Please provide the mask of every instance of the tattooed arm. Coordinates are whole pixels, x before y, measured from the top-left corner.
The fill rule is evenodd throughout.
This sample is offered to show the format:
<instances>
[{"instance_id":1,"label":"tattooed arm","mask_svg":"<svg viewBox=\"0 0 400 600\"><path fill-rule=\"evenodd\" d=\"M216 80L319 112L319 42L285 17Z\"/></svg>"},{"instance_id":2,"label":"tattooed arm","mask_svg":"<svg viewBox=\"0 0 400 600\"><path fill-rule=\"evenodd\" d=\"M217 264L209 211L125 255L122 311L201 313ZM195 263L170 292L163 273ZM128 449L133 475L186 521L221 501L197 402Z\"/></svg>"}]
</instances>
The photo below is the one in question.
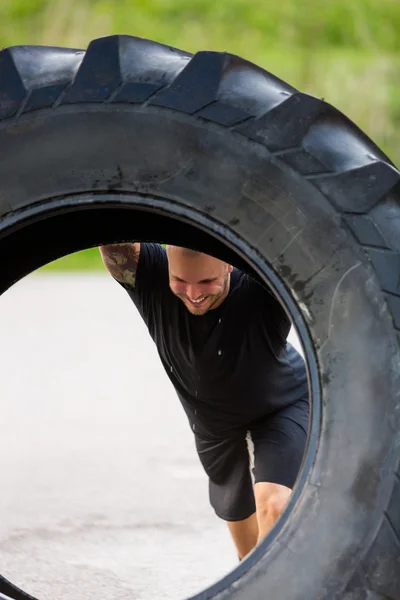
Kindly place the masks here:
<instances>
[{"instance_id":1,"label":"tattooed arm","mask_svg":"<svg viewBox=\"0 0 400 600\"><path fill-rule=\"evenodd\" d=\"M130 287L135 287L136 273L140 252L140 245L139 241L134 243L127 243L107 245L99 248L104 264L110 273L117 281Z\"/></svg>"}]
</instances>

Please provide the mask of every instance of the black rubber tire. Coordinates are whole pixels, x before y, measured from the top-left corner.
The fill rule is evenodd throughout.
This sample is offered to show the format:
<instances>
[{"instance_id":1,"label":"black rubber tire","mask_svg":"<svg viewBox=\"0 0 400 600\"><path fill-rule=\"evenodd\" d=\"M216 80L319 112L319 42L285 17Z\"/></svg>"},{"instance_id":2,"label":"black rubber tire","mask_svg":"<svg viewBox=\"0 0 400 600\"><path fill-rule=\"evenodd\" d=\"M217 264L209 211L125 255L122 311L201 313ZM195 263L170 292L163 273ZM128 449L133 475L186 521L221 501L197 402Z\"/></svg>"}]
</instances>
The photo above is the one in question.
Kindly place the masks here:
<instances>
[{"instance_id":1,"label":"black rubber tire","mask_svg":"<svg viewBox=\"0 0 400 600\"><path fill-rule=\"evenodd\" d=\"M126 36L115 36L92 41L87 51L39 47L16 47L0 52L0 210L1 292L33 269L68 252L113 241L157 239L200 248L230 260L248 264L277 290L297 325L308 361L313 411L308 451L291 503L272 535L235 571L196 598L304 600L343 598L347 600L400 600L400 483L399 464L400 354L400 174L383 153L347 118L323 101L301 93L260 68L234 55L202 51L194 56L147 40ZM26 596L3 579L0 592L19 599Z\"/></svg>"}]
</instances>

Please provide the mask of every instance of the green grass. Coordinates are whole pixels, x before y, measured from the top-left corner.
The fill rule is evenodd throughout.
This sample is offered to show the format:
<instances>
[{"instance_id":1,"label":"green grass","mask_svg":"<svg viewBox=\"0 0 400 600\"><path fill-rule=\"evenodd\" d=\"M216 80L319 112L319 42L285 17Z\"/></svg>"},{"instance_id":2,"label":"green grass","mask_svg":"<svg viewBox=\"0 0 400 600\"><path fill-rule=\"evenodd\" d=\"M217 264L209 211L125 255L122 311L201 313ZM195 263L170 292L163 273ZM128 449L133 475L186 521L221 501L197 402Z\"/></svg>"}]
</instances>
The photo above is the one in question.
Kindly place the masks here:
<instances>
[{"instance_id":1,"label":"green grass","mask_svg":"<svg viewBox=\"0 0 400 600\"><path fill-rule=\"evenodd\" d=\"M400 11L398 0L304 0L279 0L188 0L61 0L2 0L0 7L1 34L4 45L31 43L61 44L85 46L90 37L124 32L134 34L194 50L204 46L233 51L237 48L250 57L258 56L261 49L273 45L292 47L323 46L395 53L399 50Z\"/></svg>"},{"instance_id":2,"label":"green grass","mask_svg":"<svg viewBox=\"0 0 400 600\"><path fill-rule=\"evenodd\" d=\"M39 271L60 271L97 270L101 270L105 268L101 259L99 251L96 247L72 254L52 262L45 266Z\"/></svg>"},{"instance_id":3,"label":"green grass","mask_svg":"<svg viewBox=\"0 0 400 600\"><path fill-rule=\"evenodd\" d=\"M341 110L362 128L389 156L396 164L400 165L400 146L397 139L400 124L400 0L278 0L149 0L3 0L0 4L0 37L2 45L39 44L85 48L91 39L116 33L124 33L151 39L194 52L205 49L231 52L253 61L301 90L323 98ZM98 268L102 266L97 250L88 250L52 263L48 269Z\"/></svg>"}]
</instances>

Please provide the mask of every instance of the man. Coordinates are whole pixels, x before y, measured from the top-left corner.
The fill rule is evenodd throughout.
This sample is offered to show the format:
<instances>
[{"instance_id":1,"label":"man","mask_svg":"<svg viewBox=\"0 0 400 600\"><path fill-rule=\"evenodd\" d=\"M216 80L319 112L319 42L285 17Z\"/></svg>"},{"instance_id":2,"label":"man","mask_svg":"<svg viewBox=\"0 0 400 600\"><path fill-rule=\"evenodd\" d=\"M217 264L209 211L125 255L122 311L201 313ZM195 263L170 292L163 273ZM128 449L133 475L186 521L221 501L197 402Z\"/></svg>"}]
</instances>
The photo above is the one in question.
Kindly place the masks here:
<instances>
[{"instance_id":1,"label":"man","mask_svg":"<svg viewBox=\"0 0 400 600\"><path fill-rule=\"evenodd\" d=\"M163 365L180 399L194 434L197 452L209 479L210 502L217 515L227 522L240 559L253 549L272 527L287 504L303 457L308 430L308 389L305 365L302 358L286 340L291 324L284 310L273 294L243 272L213 257L184 248L143 243L127 243L100 247L100 251L105 265L111 274L126 290L142 316L156 345ZM249 447L254 458L251 472Z\"/></svg>"}]
</instances>

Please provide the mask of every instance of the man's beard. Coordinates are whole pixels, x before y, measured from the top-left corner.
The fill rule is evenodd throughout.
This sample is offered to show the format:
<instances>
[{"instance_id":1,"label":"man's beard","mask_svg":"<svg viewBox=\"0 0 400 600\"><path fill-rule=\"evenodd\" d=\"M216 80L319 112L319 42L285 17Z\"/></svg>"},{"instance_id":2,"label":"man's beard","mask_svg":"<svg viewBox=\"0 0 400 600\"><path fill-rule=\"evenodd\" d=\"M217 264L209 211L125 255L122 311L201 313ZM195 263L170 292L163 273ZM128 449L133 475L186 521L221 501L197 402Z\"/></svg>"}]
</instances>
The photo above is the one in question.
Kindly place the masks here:
<instances>
[{"instance_id":1,"label":"man's beard","mask_svg":"<svg viewBox=\"0 0 400 600\"><path fill-rule=\"evenodd\" d=\"M195 316L202 316L211 310L212 310L215 305L220 301L221 297L226 297L229 290L229 273L227 273L224 282L224 286L220 293L216 295L206 297L208 301L209 298L213 298L212 302L207 307L207 305L203 311L201 306L197 309L195 305L187 303L181 298L190 313ZM187 300L187 295L183 297Z\"/></svg>"}]
</instances>

